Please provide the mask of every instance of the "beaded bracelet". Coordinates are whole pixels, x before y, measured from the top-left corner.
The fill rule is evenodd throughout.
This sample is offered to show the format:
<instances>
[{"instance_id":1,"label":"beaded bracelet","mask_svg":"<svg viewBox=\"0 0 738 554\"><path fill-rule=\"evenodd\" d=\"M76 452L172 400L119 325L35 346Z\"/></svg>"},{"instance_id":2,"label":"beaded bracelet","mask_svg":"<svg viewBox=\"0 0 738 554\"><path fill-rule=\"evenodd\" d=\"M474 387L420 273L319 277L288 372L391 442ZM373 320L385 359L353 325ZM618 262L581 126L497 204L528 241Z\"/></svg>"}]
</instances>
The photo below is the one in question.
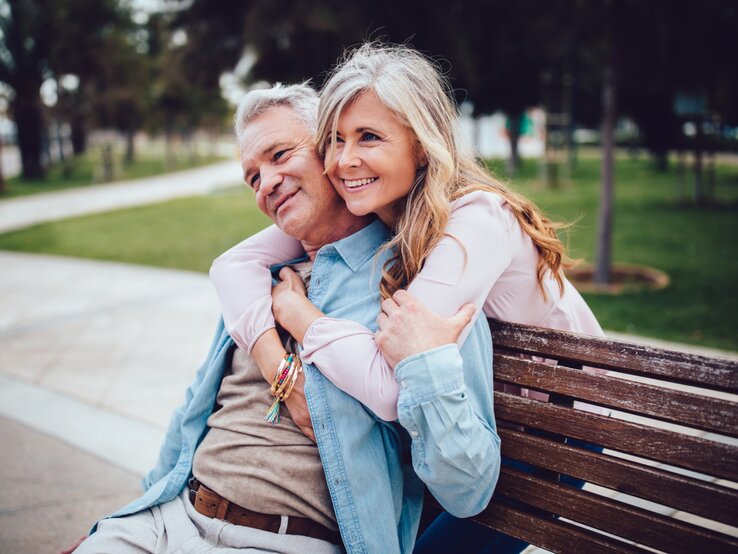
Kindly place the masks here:
<instances>
[{"instance_id":1,"label":"beaded bracelet","mask_svg":"<svg viewBox=\"0 0 738 554\"><path fill-rule=\"evenodd\" d=\"M287 353L284 357L277 369L274 380L270 388L270 394L276 398L265 415L265 420L273 424L279 422L280 403L288 398L294 387L298 376L302 371L302 365L299 357L292 353Z\"/></svg>"}]
</instances>

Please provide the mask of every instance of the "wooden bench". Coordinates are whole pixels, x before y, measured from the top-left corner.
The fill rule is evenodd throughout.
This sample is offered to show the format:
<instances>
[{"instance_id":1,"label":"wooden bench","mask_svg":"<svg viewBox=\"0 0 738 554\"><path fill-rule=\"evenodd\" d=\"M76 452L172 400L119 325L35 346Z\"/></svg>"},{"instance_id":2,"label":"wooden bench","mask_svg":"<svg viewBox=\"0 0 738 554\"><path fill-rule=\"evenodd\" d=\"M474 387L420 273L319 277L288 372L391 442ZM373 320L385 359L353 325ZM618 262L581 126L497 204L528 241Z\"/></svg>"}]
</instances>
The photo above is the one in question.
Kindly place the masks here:
<instances>
[{"instance_id":1,"label":"wooden bench","mask_svg":"<svg viewBox=\"0 0 738 554\"><path fill-rule=\"evenodd\" d=\"M532 473L503 466L494 497L488 508L473 520L554 552L649 552L643 546L663 552L738 552L738 439L738 362L490 320L494 345L494 380L551 394L549 403L495 391L495 409L504 456L536 467ZM574 399L614 410L609 417L571 408ZM566 436L605 447L603 454L564 443ZM586 481L585 491L559 481L562 474ZM581 371L583 365L609 370L605 376ZM558 360L558 366L536 361L531 356Z\"/></svg>"}]
</instances>

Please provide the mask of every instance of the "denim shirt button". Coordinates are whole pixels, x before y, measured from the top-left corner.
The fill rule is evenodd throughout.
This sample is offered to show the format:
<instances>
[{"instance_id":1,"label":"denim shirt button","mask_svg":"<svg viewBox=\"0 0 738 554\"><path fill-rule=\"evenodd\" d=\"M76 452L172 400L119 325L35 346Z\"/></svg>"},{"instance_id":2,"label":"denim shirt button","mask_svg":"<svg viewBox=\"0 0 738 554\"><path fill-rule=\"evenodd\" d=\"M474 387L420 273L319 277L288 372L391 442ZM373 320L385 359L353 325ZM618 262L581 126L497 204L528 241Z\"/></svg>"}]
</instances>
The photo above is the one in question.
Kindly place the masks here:
<instances>
[{"instance_id":1,"label":"denim shirt button","mask_svg":"<svg viewBox=\"0 0 738 554\"><path fill-rule=\"evenodd\" d=\"M418 432L413 430L413 431L410 432L411 437L416 438L419 436Z\"/></svg>"}]
</instances>

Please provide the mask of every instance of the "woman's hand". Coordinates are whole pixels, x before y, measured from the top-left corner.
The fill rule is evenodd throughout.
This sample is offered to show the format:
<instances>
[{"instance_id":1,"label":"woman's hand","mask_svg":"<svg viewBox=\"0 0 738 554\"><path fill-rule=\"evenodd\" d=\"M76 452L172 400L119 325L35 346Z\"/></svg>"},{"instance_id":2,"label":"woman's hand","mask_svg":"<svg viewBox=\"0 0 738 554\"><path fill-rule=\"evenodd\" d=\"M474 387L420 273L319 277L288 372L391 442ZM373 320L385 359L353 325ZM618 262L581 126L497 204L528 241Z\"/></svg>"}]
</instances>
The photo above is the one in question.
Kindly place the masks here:
<instances>
[{"instance_id":1,"label":"woman's hand","mask_svg":"<svg viewBox=\"0 0 738 554\"><path fill-rule=\"evenodd\" d=\"M424 306L411 294L404 290L399 290L391 297L382 302L382 311L377 319L379 328L375 335L375 340L385 359L393 369L404 358L447 344L455 343L463 330L472 320L476 312L474 305L465 303L454 316L448 318L440 316Z\"/></svg>"}]
</instances>

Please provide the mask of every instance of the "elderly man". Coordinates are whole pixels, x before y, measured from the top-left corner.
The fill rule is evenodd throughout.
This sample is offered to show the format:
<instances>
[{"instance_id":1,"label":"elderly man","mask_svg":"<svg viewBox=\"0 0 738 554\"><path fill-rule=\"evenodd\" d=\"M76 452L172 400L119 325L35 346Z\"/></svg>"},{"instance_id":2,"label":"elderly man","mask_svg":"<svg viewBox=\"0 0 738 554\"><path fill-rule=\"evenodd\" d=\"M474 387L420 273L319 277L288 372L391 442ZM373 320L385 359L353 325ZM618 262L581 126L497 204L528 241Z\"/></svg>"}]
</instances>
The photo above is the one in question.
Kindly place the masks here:
<instances>
[{"instance_id":1,"label":"elderly man","mask_svg":"<svg viewBox=\"0 0 738 554\"><path fill-rule=\"evenodd\" d=\"M417 533L425 483L448 510L463 516L482 509L491 496L499 470L499 448L491 402L491 338L484 318L476 320L461 352L452 344L404 361L403 379L416 381L423 398L401 393L399 401L413 422L410 434L401 423L381 421L354 399L339 390L308 364L299 375L278 423L270 424L263 417L272 400L269 387L282 354L268 351L257 342L249 357L225 332L222 321L207 359L187 392L185 402L174 414L156 466L144 479L145 495L97 524L95 531L76 552L229 552L241 549L265 552L410 552ZM325 177L312 142L318 96L306 85L276 86L269 90L251 92L239 108L240 149L245 175L270 175L270 189L257 196L259 207L283 230L303 242L309 259L292 265L303 277L311 276L310 299L326 314L348 317L373 328L379 309L378 273L375 269L375 255L390 236L380 221L352 216ZM459 421L471 422L463 431L436 428L427 421L427 410L447 409ZM470 462L464 449L459 450L459 432L482 454ZM460 330L469 318L449 322ZM418 310L420 319L433 317ZM432 370L442 367L444 378Z\"/></svg>"}]
</instances>

